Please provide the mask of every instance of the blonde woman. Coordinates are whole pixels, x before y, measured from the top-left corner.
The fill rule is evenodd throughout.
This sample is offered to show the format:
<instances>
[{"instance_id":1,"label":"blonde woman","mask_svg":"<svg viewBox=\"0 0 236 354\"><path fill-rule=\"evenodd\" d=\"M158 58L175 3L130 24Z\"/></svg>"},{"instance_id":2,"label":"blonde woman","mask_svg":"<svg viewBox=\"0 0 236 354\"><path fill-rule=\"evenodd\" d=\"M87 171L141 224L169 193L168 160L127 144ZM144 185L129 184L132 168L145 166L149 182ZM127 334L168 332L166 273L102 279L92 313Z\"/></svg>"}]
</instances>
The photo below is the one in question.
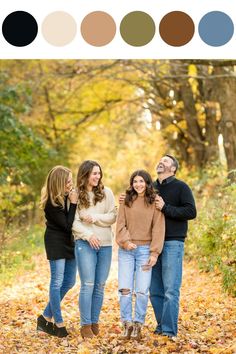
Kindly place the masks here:
<instances>
[{"instance_id":1,"label":"blonde woman","mask_svg":"<svg viewBox=\"0 0 236 354\"><path fill-rule=\"evenodd\" d=\"M76 276L76 264L74 254L74 243L72 240L72 234L71 230L76 210L78 198L78 193L72 190L72 174L70 170L63 166L55 166L49 173L41 194L41 206L44 210L46 219L46 229L44 239L47 258L49 260L51 277L50 282L49 301L42 315L37 318L37 329L59 337L66 337L68 333L64 324L61 312L61 301L68 291L75 284ZM55 322L53 325L52 318Z\"/></svg>"},{"instance_id":2,"label":"blonde woman","mask_svg":"<svg viewBox=\"0 0 236 354\"><path fill-rule=\"evenodd\" d=\"M116 221L116 215L115 200L112 191L103 185L102 180L102 171L100 165L94 161L88 160L83 162L79 168L77 178L77 184L79 196L78 206L73 227L73 233L75 240L75 254L79 273L81 281L81 285L79 298L79 302L81 329L81 334L83 338L91 338L99 333L98 323L103 300L105 283L109 273L111 263L112 251L112 234L111 225Z\"/></svg>"}]
</instances>

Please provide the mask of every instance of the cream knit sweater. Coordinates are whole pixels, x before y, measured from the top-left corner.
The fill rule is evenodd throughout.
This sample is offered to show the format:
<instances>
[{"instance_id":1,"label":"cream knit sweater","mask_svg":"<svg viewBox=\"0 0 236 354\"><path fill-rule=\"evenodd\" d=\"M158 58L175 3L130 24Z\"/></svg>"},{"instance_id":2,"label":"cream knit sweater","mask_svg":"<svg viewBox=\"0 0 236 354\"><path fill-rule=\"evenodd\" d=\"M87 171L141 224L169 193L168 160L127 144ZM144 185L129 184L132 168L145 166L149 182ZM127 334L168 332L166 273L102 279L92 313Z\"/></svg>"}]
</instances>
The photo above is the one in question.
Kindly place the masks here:
<instances>
[{"instance_id":1,"label":"cream knit sweater","mask_svg":"<svg viewBox=\"0 0 236 354\"><path fill-rule=\"evenodd\" d=\"M95 206L93 203L94 192L88 192L89 197L90 201L90 206L86 209L77 210L75 216L74 222L72 228L72 232L75 240L80 239L88 241L91 236L94 235L98 237L101 242L101 246L111 246L112 244L113 233L112 232L111 226L116 220L117 211L115 205L115 198L110 188L104 187L105 197L101 202L97 202ZM82 215L88 215L92 216L93 223L87 223L81 220Z\"/></svg>"}]
</instances>

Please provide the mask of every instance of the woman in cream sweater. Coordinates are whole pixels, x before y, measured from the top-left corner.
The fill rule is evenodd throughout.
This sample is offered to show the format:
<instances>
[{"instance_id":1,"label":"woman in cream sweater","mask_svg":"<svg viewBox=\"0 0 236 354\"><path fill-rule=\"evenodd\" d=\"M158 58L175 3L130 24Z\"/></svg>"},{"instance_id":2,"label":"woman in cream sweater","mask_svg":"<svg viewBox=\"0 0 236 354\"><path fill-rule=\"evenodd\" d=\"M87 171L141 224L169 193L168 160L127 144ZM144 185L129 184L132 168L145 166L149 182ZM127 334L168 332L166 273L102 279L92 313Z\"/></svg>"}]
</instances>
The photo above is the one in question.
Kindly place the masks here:
<instances>
[{"instance_id":1,"label":"woman in cream sweater","mask_svg":"<svg viewBox=\"0 0 236 354\"><path fill-rule=\"evenodd\" d=\"M96 161L86 160L79 167L77 178L77 184L79 196L78 206L72 229L75 241L75 252L76 260L81 281L81 285L79 297L79 302L81 329L81 334L83 338L91 338L99 333L98 323L104 295L104 288L110 269L112 253L112 234L111 225L116 221L116 212L114 195L111 190L103 185L102 180L102 171L100 166Z\"/></svg>"},{"instance_id":2,"label":"woman in cream sweater","mask_svg":"<svg viewBox=\"0 0 236 354\"><path fill-rule=\"evenodd\" d=\"M118 280L121 320L124 327L124 331L122 337L126 339L132 338L138 340L141 338L141 327L145 319L148 301L148 295L151 279L152 268L156 263L158 256L161 252L163 247L165 230L165 223L164 216L160 211L155 208L155 193L152 184L152 180L149 174L143 170L138 170L131 175L129 188L127 189L124 203L120 204L117 222L116 240L119 246L118 261ZM133 318L132 311L132 296L133 290L136 296L135 301L135 313Z\"/></svg>"}]
</instances>

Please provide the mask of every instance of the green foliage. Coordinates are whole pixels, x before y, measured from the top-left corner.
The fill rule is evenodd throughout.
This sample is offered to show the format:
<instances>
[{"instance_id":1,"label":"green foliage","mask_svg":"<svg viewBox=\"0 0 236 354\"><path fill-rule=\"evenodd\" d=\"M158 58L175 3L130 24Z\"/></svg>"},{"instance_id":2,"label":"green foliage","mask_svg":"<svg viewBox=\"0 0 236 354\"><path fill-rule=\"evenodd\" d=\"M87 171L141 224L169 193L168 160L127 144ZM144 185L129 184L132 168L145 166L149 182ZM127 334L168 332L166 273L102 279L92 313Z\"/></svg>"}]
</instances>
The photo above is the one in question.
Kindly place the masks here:
<instances>
[{"instance_id":1,"label":"green foliage","mask_svg":"<svg viewBox=\"0 0 236 354\"><path fill-rule=\"evenodd\" d=\"M25 270L34 269L35 263L33 257L43 252L43 232L42 227L36 225L36 226L29 228L25 228L18 232L11 230L16 235L11 241L6 243L1 251L0 256L0 287L11 284L16 275Z\"/></svg>"},{"instance_id":2,"label":"green foliage","mask_svg":"<svg viewBox=\"0 0 236 354\"><path fill-rule=\"evenodd\" d=\"M236 204L236 185L234 185L218 188L215 189L213 196L210 198L206 196L199 200L198 216L196 221L192 223L190 229L186 244L187 244L187 256L193 258L197 259L200 267L207 271L219 271L222 275L222 281L224 289L236 297L236 218L235 214Z\"/></svg>"},{"instance_id":3,"label":"green foliage","mask_svg":"<svg viewBox=\"0 0 236 354\"><path fill-rule=\"evenodd\" d=\"M18 117L19 113L25 113L28 108L27 101L19 103L21 91L16 87L7 86L6 78L5 80L4 77L0 80L0 139L1 143L0 158L0 184L4 184L8 181L13 182L10 184L18 185L23 183L35 186L35 183L38 178L37 172L41 170L48 158L53 157L53 152L47 149L44 144L44 141L35 135L32 129L22 124Z\"/></svg>"},{"instance_id":4,"label":"green foliage","mask_svg":"<svg viewBox=\"0 0 236 354\"><path fill-rule=\"evenodd\" d=\"M1 229L1 245L6 237L5 230L12 222L16 216L20 216L24 211L29 210L35 200L35 195L38 195L51 159L55 156L54 151L46 146L43 140L36 135L31 129L20 121L20 115L28 112L30 99L27 87L24 92L22 87L8 85L7 76L1 74L0 79L0 143L1 147L0 152L0 196L1 202L0 207L1 219L0 223Z\"/></svg>"}]
</instances>

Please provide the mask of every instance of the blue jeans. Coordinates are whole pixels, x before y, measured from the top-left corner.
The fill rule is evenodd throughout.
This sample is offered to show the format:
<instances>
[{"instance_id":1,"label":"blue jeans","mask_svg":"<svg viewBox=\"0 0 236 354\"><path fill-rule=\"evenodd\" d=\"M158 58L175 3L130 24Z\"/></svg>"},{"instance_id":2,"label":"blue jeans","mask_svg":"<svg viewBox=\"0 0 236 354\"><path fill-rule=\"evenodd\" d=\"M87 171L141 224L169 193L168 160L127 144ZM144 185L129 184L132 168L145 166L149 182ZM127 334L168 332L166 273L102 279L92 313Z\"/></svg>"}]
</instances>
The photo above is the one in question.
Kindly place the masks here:
<instances>
[{"instance_id":1,"label":"blue jeans","mask_svg":"<svg viewBox=\"0 0 236 354\"><path fill-rule=\"evenodd\" d=\"M150 254L150 245L142 245L144 246L139 246L134 250L129 251L121 248L119 248L118 255L118 281L119 295L120 307L121 321L133 321L132 310L132 296L133 290L136 295L134 321L137 322L144 323L147 309L149 288L150 286L152 270L145 271L142 268L143 265L147 264Z\"/></svg>"},{"instance_id":2,"label":"blue jeans","mask_svg":"<svg viewBox=\"0 0 236 354\"><path fill-rule=\"evenodd\" d=\"M98 323L99 317L103 302L105 283L108 277L111 264L112 252L112 246L107 246L101 247L98 251L92 248L87 241L81 240L80 239L75 241L75 250L76 260L80 277L81 283L79 298L80 322L82 326L87 324Z\"/></svg>"},{"instance_id":3,"label":"blue jeans","mask_svg":"<svg viewBox=\"0 0 236 354\"><path fill-rule=\"evenodd\" d=\"M158 258L158 260L152 271L152 278L150 290L150 298L158 325L156 329L156 333L161 333L170 336L176 336L178 329L179 300L181 283L182 281L182 267L184 251L184 242L175 240L164 242L164 245L162 253Z\"/></svg>"},{"instance_id":4,"label":"blue jeans","mask_svg":"<svg viewBox=\"0 0 236 354\"><path fill-rule=\"evenodd\" d=\"M56 260L49 260L51 276L49 292L49 302L46 307L43 313L44 316L51 318L53 317L56 323L63 323L63 319L62 317L60 303L63 298L70 288L74 286L76 279L76 263L75 259L60 259Z\"/></svg>"}]
</instances>

